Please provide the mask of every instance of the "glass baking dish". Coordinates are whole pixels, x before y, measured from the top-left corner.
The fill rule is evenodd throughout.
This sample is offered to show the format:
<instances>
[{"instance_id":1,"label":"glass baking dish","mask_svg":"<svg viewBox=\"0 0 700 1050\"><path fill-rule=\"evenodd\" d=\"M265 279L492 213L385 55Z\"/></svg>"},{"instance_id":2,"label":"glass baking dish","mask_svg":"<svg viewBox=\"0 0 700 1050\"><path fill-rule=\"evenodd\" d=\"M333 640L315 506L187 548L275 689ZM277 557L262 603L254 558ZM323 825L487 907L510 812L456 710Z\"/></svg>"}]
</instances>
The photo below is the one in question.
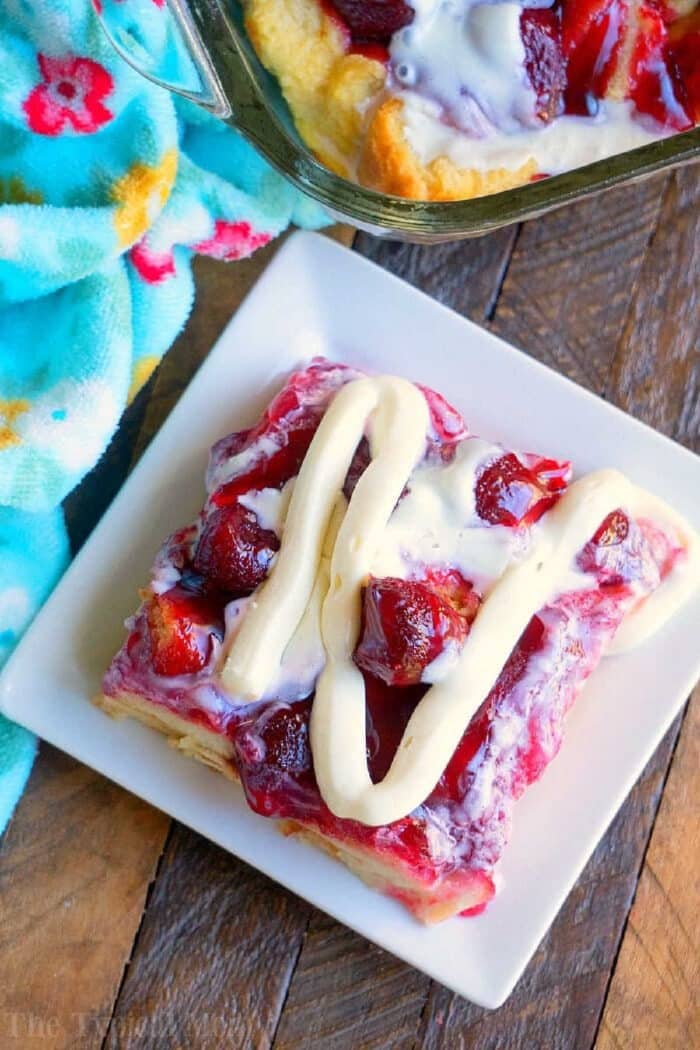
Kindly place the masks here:
<instances>
[{"instance_id":1,"label":"glass baking dish","mask_svg":"<svg viewBox=\"0 0 700 1050\"><path fill-rule=\"evenodd\" d=\"M379 193L334 174L317 161L296 132L288 109L274 79L263 68L246 36L238 0L167 0L169 10L179 30L179 45L188 75L177 80L154 64L142 39L136 44L133 23L127 31L116 13L131 5L105 3L101 15L102 23L116 50L143 75L203 106L235 127L292 183L323 205L338 221L347 222L379 236L428 243L472 237L527 219L617 185L700 159L700 128L673 136L565 173L486 197L450 202L418 202Z\"/></svg>"}]
</instances>

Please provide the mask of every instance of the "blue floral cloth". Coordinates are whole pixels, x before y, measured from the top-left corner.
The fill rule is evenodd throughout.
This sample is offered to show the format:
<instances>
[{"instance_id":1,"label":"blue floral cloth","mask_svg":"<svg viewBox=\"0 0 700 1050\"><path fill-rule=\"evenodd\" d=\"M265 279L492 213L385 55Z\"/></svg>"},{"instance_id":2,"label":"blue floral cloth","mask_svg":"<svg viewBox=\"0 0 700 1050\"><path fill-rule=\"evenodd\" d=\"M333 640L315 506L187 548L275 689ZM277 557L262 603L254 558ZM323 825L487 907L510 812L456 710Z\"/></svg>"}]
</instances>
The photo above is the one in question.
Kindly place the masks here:
<instances>
[{"instance_id":1,"label":"blue floral cloth","mask_svg":"<svg viewBox=\"0 0 700 1050\"><path fill-rule=\"evenodd\" d=\"M194 294L191 266L193 252L231 261L248 255L293 223L316 227L326 221L318 208L267 166L234 130L144 79L120 59L103 32L95 11L85 0L0 0L0 579L0 664L68 562L68 547L59 504L99 459L128 401L150 375L188 317ZM121 39L148 50L164 66L190 76L164 0L104 0ZM28 775L34 748L32 737L0 718L0 831Z\"/></svg>"}]
</instances>

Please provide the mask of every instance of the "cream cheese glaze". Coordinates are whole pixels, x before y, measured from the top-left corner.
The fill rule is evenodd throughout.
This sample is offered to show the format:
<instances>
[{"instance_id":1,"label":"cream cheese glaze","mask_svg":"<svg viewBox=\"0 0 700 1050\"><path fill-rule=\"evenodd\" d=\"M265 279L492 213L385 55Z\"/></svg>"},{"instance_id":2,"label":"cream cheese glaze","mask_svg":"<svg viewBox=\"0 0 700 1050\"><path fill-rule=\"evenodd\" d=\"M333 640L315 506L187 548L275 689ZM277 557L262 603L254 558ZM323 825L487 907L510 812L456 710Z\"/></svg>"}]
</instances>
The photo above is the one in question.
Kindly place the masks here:
<instances>
[{"instance_id":1,"label":"cream cheese glaze","mask_svg":"<svg viewBox=\"0 0 700 1050\"><path fill-rule=\"evenodd\" d=\"M525 68L525 51L520 28L522 6L517 2L484 3L477 0L411 0L415 15L412 23L394 36L390 45L391 69L399 83L425 94L440 104L452 124L474 136L491 135L498 129L509 132L536 125L536 96L527 78Z\"/></svg>"},{"instance_id":2,"label":"cream cheese glaze","mask_svg":"<svg viewBox=\"0 0 700 1050\"><path fill-rule=\"evenodd\" d=\"M665 131L651 120L646 126L638 116L634 118L632 104L628 102L601 101L597 115L591 117L564 115L555 118L550 124L536 128L527 127L508 133L497 131L490 135L481 137L467 134L440 119L440 106L410 90L401 94L404 105L403 112L406 139L422 164L427 165L440 156L446 156L459 168L472 168L482 172L502 168L514 172L533 158L536 162L538 171L547 174L558 174L645 145L664 137Z\"/></svg>"},{"instance_id":3,"label":"cream cheese glaze","mask_svg":"<svg viewBox=\"0 0 700 1050\"><path fill-rule=\"evenodd\" d=\"M377 505L389 505L381 527L385 524L415 464L424 454L429 417L425 398L413 384L396 377L362 378L343 386L332 401L315 434L296 481L284 527L284 539L269 577L253 596L246 616L232 643L222 671L222 682L230 693L250 700L263 697L272 670L279 666L285 647L299 624L313 591L322 553L324 537L356 449L369 422L373 462L361 479L364 494L373 480ZM371 542L379 544L379 525L369 532L365 522L348 540L354 557L358 560ZM336 581L332 568L330 595L334 594ZM347 514L340 531L345 538ZM359 589L357 599L359 617Z\"/></svg>"},{"instance_id":4,"label":"cream cheese glaze","mask_svg":"<svg viewBox=\"0 0 700 1050\"><path fill-rule=\"evenodd\" d=\"M315 592L315 619L329 573L330 585L319 610L326 663L317 681L310 728L314 768L321 795L333 814L375 826L391 823L415 809L434 788L472 716L493 687L511 651L534 614L574 582L573 560L609 513L619 508L632 516L657 521L674 535L686 555L619 631L616 649L639 643L666 621L700 584L700 544L694 531L676 512L611 469L579 479L533 529L531 545L489 565L495 576L460 654L431 678L438 679L415 708L386 777L373 784L366 762L364 682L352 658L360 627L361 591L367 577L381 561L392 519L414 513L401 508L412 499L411 490L391 514L425 448L428 419L426 402L417 388L405 380L382 377L352 381L335 396L315 435L294 486L278 557L266 582L252 596L224 663L221 680L229 693L251 700L266 694ZM344 515L338 496L365 425L369 431L372 461L358 482ZM477 465L494 453L486 442L468 441L473 449L464 453L457 500L469 500ZM461 529L462 558L468 559L470 534L493 529ZM421 468L414 474L416 490L425 485L428 468ZM335 509L336 536L327 530ZM420 514L421 502L414 497L415 513ZM414 519L414 529L420 534L421 521ZM469 521L468 505L460 506Z\"/></svg>"}]
</instances>

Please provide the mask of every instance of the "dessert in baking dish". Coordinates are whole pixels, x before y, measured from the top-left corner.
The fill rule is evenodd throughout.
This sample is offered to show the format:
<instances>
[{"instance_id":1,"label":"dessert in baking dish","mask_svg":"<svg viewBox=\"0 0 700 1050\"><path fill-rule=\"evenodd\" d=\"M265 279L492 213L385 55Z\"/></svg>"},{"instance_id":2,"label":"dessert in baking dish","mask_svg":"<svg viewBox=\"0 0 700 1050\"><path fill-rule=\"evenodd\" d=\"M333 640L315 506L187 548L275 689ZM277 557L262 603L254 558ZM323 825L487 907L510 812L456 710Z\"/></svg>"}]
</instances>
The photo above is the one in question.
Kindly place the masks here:
<instances>
[{"instance_id":1,"label":"dessert in baking dish","mask_svg":"<svg viewBox=\"0 0 700 1050\"><path fill-rule=\"evenodd\" d=\"M464 199L504 190L547 175L566 171L695 126L700 120L700 8L696 0L350 0L243 0L247 31L262 62L277 77L301 136L324 164L336 172L384 192L420 200Z\"/></svg>"},{"instance_id":2,"label":"dessert in baking dish","mask_svg":"<svg viewBox=\"0 0 700 1050\"><path fill-rule=\"evenodd\" d=\"M573 482L568 462L508 450L467 432L461 416L436 393L400 378L371 376L318 358L290 377L256 426L221 439L211 451L205 506L196 521L171 535L157 556L140 608L128 622L128 636L104 678L99 704L113 716L130 715L166 733L179 748L241 783L251 808L326 850L428 923L483 909L495 892L497 865L507 841L515 801L558 752L566 712L604 651L638 643L670 616L699 583L698 536L674 511L612 470L601 471Z\"/></svg>"}]
</instances>

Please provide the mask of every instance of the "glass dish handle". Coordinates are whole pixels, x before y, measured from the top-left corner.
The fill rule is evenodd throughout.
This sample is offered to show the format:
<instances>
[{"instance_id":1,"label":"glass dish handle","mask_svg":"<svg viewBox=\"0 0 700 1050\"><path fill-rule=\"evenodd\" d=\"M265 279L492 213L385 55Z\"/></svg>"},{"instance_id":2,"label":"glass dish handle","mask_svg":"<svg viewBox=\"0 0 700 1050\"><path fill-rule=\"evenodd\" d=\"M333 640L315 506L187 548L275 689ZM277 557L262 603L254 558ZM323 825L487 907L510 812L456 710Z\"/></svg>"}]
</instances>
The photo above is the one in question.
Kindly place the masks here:
<instances>
[{"instance_id":1,"label":"glass dish handle","mask_svg":"<svg viewBox=\"0 0 700 1050\"><path fill-rule=\"evenodd\" d=\"M167 11L159 10L151 0L130 0L129 4L115 0L105 0L98 10L98 17L110 42L121 58L144 77L157 85L191 100L222 119L230 118L232 110L210 57L191 15L186 0L167 0ZM155 16L172 18L175 32L170 46L161 61L154 56L148 46L146 26ZM217 8L219 0L200 0L199 6ZM144 12L143 25L136 16L140 7Z\"/></svg>"}]
</instances>

